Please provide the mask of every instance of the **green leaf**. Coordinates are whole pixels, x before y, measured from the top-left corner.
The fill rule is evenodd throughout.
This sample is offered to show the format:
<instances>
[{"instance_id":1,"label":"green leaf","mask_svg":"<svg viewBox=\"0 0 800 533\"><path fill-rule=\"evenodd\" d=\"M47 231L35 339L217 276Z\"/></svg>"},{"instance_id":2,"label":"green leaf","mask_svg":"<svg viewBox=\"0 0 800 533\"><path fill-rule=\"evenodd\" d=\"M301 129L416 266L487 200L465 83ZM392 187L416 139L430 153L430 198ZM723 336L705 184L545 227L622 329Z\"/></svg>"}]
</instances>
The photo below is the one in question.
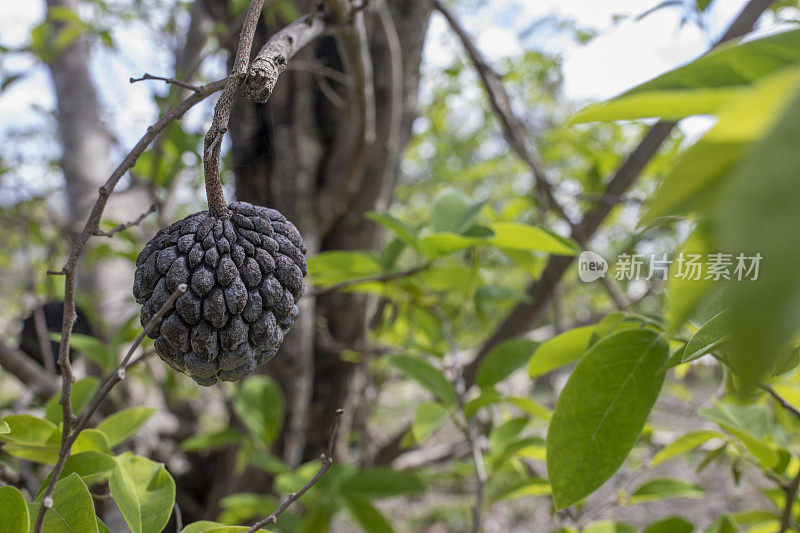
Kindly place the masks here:
<instances>
[{"instance_id":1,"label":"green leaf","mask_svg":"<svg viewBox=\"0 0 800 533\"><path fill-rule=\"evenodd\" d=\"M503 451L508 444L526 427L529 421L528 417L516 417L508 420L493 429L490 434L490 451L494 454L498 454Z\"/></svg>"},{"instance_id":2,"label":"green leaf","mask_svg":"<svg viewBox=\"0 0 800 533\"><path fill-rule=\"evenodd\" d=\"M661 183L652 200L651 206L641 223L647 224L660 217L686 214L698 210L703 210L720 202L719 188L732 168L750 147L753 142L765 135L780 116L790 101L800 77L800 69L789 68L761 80L739 98L719 110L717 124L703 136L701 140L685 151ZM761 172L764 168L762 164L756 171Z\"/></svg>"},{"instance_id":3,"label":"green leaf","mask_svg":"<svg viewBox=\"0 0 800 533\"><path fill-rule=\"evenodd\" d=\"M715 431L707 430L695 430L687 433L681 436L666 446L655 455L651 461L650 467L654 467L663 462L674 457L695 449L713 438L724 438L721 434Z\"/></svg>"},{"instance_id":4,"label":"green leaf","mask_svg":"<svg viewBox=\"0 0 800 533\"><path fill-rule=\"evenodd\" d=\"M81 432L76 439L71 449L71 453L75 454L87 451L94 451L104 453L110 453L111 447L108 438L105 433L97 429L89 428Z\"/></svg>"},{"instance_id":5,"label":"green leaf","mask_svg":"<svg viewBox=\"0 0 800 533\"><path fill-rule=\"evenodd\" d=\"M650 330L628 329L605 337L591 348L576 367L560 395L549 428L547 439L547 466L556 508L561 509L578 501L602 485L621 465L636 442L661 389L665 373L658 372L668 357L668 346L662 335Z\"/></svg>"},{"instance_id":6,"label":"green leaf","mask_svg":"<svg viewBox=\"0 0 800 533\"><path fill-rule=\"evenodd\" d=\"M4 442L3 451L15 457L46 464L53 464L57 461L61 435L60 431L55 425L48 421L31 415L21 414L17 415L8 415L2 419L11 431L0 435L0 442Z\"/></svg>"},{"instance_id":7,"label":"green leaf","mask_svg":"<svg viewBox=\"0 0 800 533\"><path fill-rule=\"evenodd\" d=\"M518 338L505 341L492 349L479 365L476 376L476 382L479 387L484 388L491 387L503 380L529 360L540 343L523 338Z\"/></svg>"},{"instance_id":8,"label":"green leaf","mask_svg":"<svg viewBox=\"0 0 800 533\"><path fill-rule=\"evenodd\" d=\"M694 335L687 345L682 355L681 362L687 362L692 361L708 353L727 341L729 333L729 328L726 317L726 311L723 311L704 324Z\"/></svg>"},{"instance_id":9,"label":"green leaf","mask_svg":"<svg viewBox=\"0 0 800 533\"><path fill-rule=\"evenodd\" d=\"M264 443L271 443L277 436L283 423L285 407L285 401L283 393L279 385L273 380L267 376L261 375L253 375L244 380L238 390L234 402L234 410L254 437Z\"/></svg>"},{"instance_id":10,"label":"green leaf","mask_svg":"<svg viewBox=\"0 0 800 533\"><path fill-rule=\"evenodd\" d=\"M388 213L369 212L364 215L368 219L378 223L393 232L399 237L401 241L412 247L418 248L416 231L412 226Z\"/></svg>"},{"instance_id":11,"label":"green leaf","mask_svg":"<svg viewBox=\"0 0 800 533\"><path fill-rule=\"evenodd\" d=\"M800 248L789 244L797 241L796 228L800 226L800 211L795 200L800 196L800 152L791 140L800 135L800 67L789 73L794 83L771 96L784 103L778 108L777 123L752 148L730 177L720 195L717 230L721 249L752 256L758 252L763 258L758 280L727 281L727 294L730 299L730 364L745 386L753 386L764 377L773 372L775 364L800 327L800 269ZM748 223L741 218L758 219L758 224ZM744 211L749 217L740 217Z\"/></svg>"},{"instance_id":12,"label":"green leaf","mask_svg":"<svg viewBox=\"0 0 800 533\"><path fill-rule=\"evenodd\" d=\"M576 124L597 121L631 120L645 118L658 117L669 120L677 120L692 115L713 114L722 107L729 104L746 91L741 88L699 88L688 90L668 90L639 93L588 106L571 117L568 124Z\"/></svg>"},{"instance_id":13,"label":"green leaf","mask_svg":"<svg viewBox=\"0 0 800 533\"><path fill-rule=\"evenodd\" d=\"M531 358L528 365L528 373L531 378L535 378L555 369L573 362L581 357L587 350L595 330L595 326L584 326L571 329L553 337L538 346Z\"/></svg>"},{"instance_id":14,"label":"green leaf","mask_svg":"<svg viewBox=\"0 0 800 533\"><path fill-rule=\"evenodd\" d=\"M31 415L23 414L8 415L0 419L8 430L0 436L0 440L6 442L10 442L22 444L43 444L48 441L54 432L58 431L57 426L51 422Z\"/></svg>"},{"instance_id":15,"label":"green leaf","mask_svg":"<svg viewBox=\"0 0 800 533\"><path fill-rule=\"evenodd\" d=\"M218 519L225 523L232 524L241 523L253 519L260 519L264 517L273 509L277 509L280 503L273 497L261 494L248 492L229 494L220 500L220 506L223 510Z\"/></svg>"},{"instance_id":16,"label":"green leaf","mask_svg":"<svg viewBox=\"0 0 800 533\"><path fill-rule=\"evenodd\" d=\"M396 354L387 357L388 363L395 367L408 377L413 379L436 396L448 404L452 405L456 403L458 399L455 389L442 372L423 359L409 354Z\"/></svg>"},{"instance_id":17,"label":"green leaf","mask_svg":"<svg viewBox=\"0 0 800 533\"><path fill-rule=\"evenodd\" d=\"M97 390L99 381L97 377L87 377L77 381L72 385L71 394L71 399L73 411L78 416L89 403ZM63 419L63 409L59 402L62 393L58 392L45 403L45 418L55 424L60 424Z\"/></svg>"},{"instance_id":18,"label":"green leaf","mask_svg":"<svg viewBox=\"0 0 800 533\"><path fill-rule=\"evenodd\" d=\"M636 529L626 524L619 523L609 519L610 520L601 520L593 523L585 527L582 531L582 533L636 533Z\"/></svg>"},{"instance_id":19,"label":"green leaf","mask_svg":"<svg viewBox=\"0 0 800 533\"><path fill-rule=\"evenodd\" d=\"M394 531L391 525L378 509L373 506L368 500L361 498L349 497L343 499L350 515L359 526L367 533L393 533Z\"/></svg>"},{"instance_id":20,"label":"green leaf","mask_svg":"<svg viewBox=\"0 0 800 533\"><path fill-rule=\"evenodd\" d=\"M694 530L694 525L681 517L668 517L670 518L663 519L649 525L642 533L692 533Z\"/></svg>"},{"instance_id":21,"label":"green leaf","mask_svg":"<svg viewBox=\"0 0 800 533\"><path fill-rule=\"evenodd\" d=\"M96 517L96 522L98 530L99 533L111 533L109 529L103 522L99 517Z\"/></svg>"},{"instance_id":22,"label":"green leaf","mask_svg":"<svg viewBox=\"0 0 800 533\"><path fill-rule=\"evenodd\" d=\"M474 202L458 191L450 190L438 195L434 200L431 212L431 220L433 227L436 232L446 232L461 233L469 229L473 224L486 201Z\"/></svg>"},{"instance_id":23,"label":"green leaf","mask_svg":"<svg viewBox=\"0 0 800 533\"><path fill-rule=\"evenodd\" d=\"M650 479L633 492L630 499L631 503L640 503L671 498L700 498L706 493L702 488L697 485L678 479L666 478Z\"/></svg>"},{"instance_id":24,"label":"green leaf","mask_svg":"<svg viewBox=\"0 0 800 533\"><path fill-rule=\"evenodd\" d=\"M488 239L488 243L504 250L535 251L559 255L572 256L579 254L581 250L580 246L568 239L557 235L538 227L516 222L494 222L489 227L494 232L494 236Z\"/></svg>"},{"instance_id":25,"label":"green leaf","mask_svg":"<svg viewBox=\"0 0 800 533\"><path fill-rule=\"evenodd\" d=\"M327 506L317 506L310 510L295 530L295 533L310 533L329 532L330 530L332 515L332 510Z\"/></svg>"},{"instance_id":26,"label":"green leaf","mask_svg":"<svg viewBox=\"0 0 800 533\"><path fill-rule=\"evenodd\" d=\"M724 87L746 86L783 68L800 62L800 30L792 30L739 44L735 42L717 47L708 53L689 63L633 88L621 96L626 96L653 91Z\"/></svg>"},{"instance_id":27,"label":"green leaf","mask_svg":"<svg viewBox=\"0 0 800 533\"><path fill-rule=\"evenodd\" d=\"M53 492L53 507L45 513L42 530L48 533L98 533L97 524L92 497L87 487L78 474L74 473L69 476L57 482ZM29 509L37 513L41 503L38 499L36 504ZM32 511L32 517L37 516Z\"/></svg>"},{"instance_id":28,"label":"green leaf","mask_svg":"<svg viewBox=\"0 0 800 533\"><path fill-rule=\"evenodd\" d=\"M3 533L28 533L29 529L29 517L27 505L25 499L20 491L14 487L10 486L4 486L0 488L0 517L2 517L2 523L0 523L0 530Z\"/></svg>"},{"instance_id":29,"label":"green leaf","mask_svg":"<svg viewBox=\"0 0 800 533\"><path fill-rule=\"evenodd\" d=\"M674 333L680 330L690 318L704 300L708 301L714 293L714 281L703 279L706 275L708 269L704 265L700 270L698 279L683 278L677 276L677 263L669 271L666 286L667 300L665 313L669 331ZM685 241L679 253L679 258L681 254L688 260L694 256L704 256L712 251L710 228L707 224L700 223Z\"/></svg>"},{"instance_id":30,"label":"green leaf","mask_svg":"<svg viewBox=\"0 0 800 533\"><path fill-rule=\"evenodd\" d=\"M414 421L412 425L411 432L414 438L415 442L420 443L424 440L443 423L447 420L452 411L452 407L443 405L439 402L423 402L417 406L417 408Z\"/></svg>"},{"instance_id":31,"label":"green leaf","mask_svg":"<svg viewBox=\"0 0 800 533\"><path fill-rule=\"evenodd\" d=\"M74 333L70 337L70 346L84 355L96 363L105 370L109 370L111 366L116 364L116 353L104 342L90 335ZM60 333L55 333L53 336L56 342L60 342Z\"/></svg>"},{"instance_id":32,"label":"green leaf","mask_svg":"<svg viewBox=\"0 0 800 533\"><path fill-rule=\"evenodd\" d=\"M489 503L495 503L499 501L509 500L522 497L528 497L549 496L551 493L550 485L545 480L539 479L531 479L515 485L511 488L495 494L490 495L488 499Z\"/></svg>"},{"instance_id":33,"label":"green leaf","mask_svg":"<svg viewBox=\"0 0 800 533\"><path fill-rule=\"evenodd\" d=\"M120 444L135 434L148 419L155 413L156 409L149 407L139 406L125 409L111 415L99 423L96 429L104 433L108 438L109 444L112 448Z\"/></svg>"},{"instance_id":34,"label":"green leaf","mask_svg":"<svg viewBox=\"0 0 800 533\"><path fill-rule=\"evenodd\" d=\"M737 533L738 531L737 527L733 523L728 515L722 515L716 519L712 525L704 533Z\"/></svg>"},{"instance_id":35,"label":"green leaf","mask_svg":"<svg viewBox=\"0 0 800 533\"><path fill-rule=\"evenodd\" d=\"M375 275L383 272L383 267L373 253L361 251L326 251L309 258L308 263L308 273L315 285L322 287L354 279L358 279Z\"/></svg>"},{"instance_id":36,"label":"green leaf","mask_svg":"<svg viewBox=\"0 0 800 533\"><path fill-rule=\"evenodd\" d=\"M250 528L247 526L233 526L227 525L217 522L202 520L188 525L181 530L181 533L241 533L246 531ZM268 530L260 529L257 531L269 533L266 531Z\"/></svg>"},{"instance_id":37,"label":"green leaf","mask_svg":"<svg viewBox=\"0 0 800 533\"><path fill-rule=\"evenodd\" d=\"M339 487L340 494L349 498L353 497L360 498L373 499L423 493L425 489L423 483L415 473L406 471L397 471L383 467L377 467L372 469L356 472L342 480Z\"/></svg>"},{"instance_id":38,"label":"green leaf","mask_svg":"<svg viewBox=\"0 0 800 533\"><path fill-rule=\"evenodd\" d=\"M0 419L0 435L5 434L10 432L11 430L8 424L8 423L3 420Z\"/></svg>"},{"instance_id":39,"label":"green leaf","mask_svg":"<svg viewBox=\"0 0 800 533\"><path fill-rule=\"evenodd\" d=\"M755 406L743 407L732 404L718 403L712 408L702 408L698 410L698 414L716 423L728 433L736 437L764 468L773 468L780 462L780 456L774 446L765 440L766 431L761 424L768 422L764 406Z\"/></svg>"},{"instance_id":40,"label":"green leaf","mask_svg":"<svg viewBox=\"0 0 800 533\"><path fill-rule=\"evenodd\" d=\"M162 464L128 452L117 457L117 466L111 476L109 483L110 491L132 533L160 533L166 525L172 512L175 499L175 483Z\"/></svg>"},{"instance_id":41,"label":"green leaf","mask_svg":"<svg viewBox=\"0 0 800 533\"><path fill-rule=\"evenodd\" d=\"M241 441L243 437L242 433L235 429L228 427L212 433L201 434L190 437L181 443L181 449L188 452L219 449Z\"/></svg>"},{"instance_id":42,"label":"green leaf","mask_svg":"<svg viewBox=\"0 0 800 533\"><path fill-rule=\"evenodd\" d=\"M59 480L65 478L74 473L78 474L87 486L89 486L105 481L111 471L115 468L117 463L114 458L107 454L95 451L83 451L85 452L75 453L69 456L66 461ZM52 471L45 479L36 495L38 499L50 482Z\"/></svg>"},{"instance_id":43,"label":"green leaf","mask_svg":"<svg viewBox=\"0 0 800 533\"><path fill-rule=\"evenodd\" d=\"M464 250L480 244L486 244L486 239L482 237L471 237L449 232L442 232L429 235L424 237L419 240L419 248L425 256L432 260L451 253Z\"/></svg>"}]
</instances>

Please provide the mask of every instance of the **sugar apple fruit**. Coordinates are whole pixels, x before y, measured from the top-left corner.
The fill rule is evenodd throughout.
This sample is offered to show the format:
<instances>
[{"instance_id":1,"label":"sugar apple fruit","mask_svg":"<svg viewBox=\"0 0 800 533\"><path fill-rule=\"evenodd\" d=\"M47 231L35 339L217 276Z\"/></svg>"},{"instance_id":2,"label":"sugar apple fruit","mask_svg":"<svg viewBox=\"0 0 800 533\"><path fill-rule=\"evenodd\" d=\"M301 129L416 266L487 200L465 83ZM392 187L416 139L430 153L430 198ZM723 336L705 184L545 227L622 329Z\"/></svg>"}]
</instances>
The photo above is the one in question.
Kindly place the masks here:
<instances>
[{"instance_id":1,"label":"sugar apple fruit","mask_svg":"<svg viewBox=\"0 0 800 533\"><path fill-rule=\"evenodd\" d=\"M283 339L298 315L297 303L304 291L304 277L307 273L305 244L297 228L276 210L233 201L229 206L228 216L218 218L206 211L195 213L160 230L141 251L137 258L133 292L137 302L142 305L141 322L145 326L180 284L186 284L188 288L149 333L157 353L171 367L190 376L200 385L209 386L219 381L237 381L275 355Z\"/></svg>"}]
</instances>

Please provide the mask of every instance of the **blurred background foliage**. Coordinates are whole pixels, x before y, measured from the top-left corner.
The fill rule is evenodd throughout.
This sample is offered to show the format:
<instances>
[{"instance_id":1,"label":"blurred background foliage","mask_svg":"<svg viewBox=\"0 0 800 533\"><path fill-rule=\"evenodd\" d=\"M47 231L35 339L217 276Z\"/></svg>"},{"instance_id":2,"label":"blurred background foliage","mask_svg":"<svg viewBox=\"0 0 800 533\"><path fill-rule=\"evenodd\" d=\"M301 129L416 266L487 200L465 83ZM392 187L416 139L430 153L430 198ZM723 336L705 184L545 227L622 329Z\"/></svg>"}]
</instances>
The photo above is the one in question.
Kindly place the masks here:
<instances>
[{"instance_id":1,"label":"blurred background foliage","mask_svg":"<svg viewBox=\"0 0 800 533\"><path fill-rule=\"evenodd\" d=\"M334 246L322 235L309 260L309 291L331 299L326 309L358 315L356 336L344 336L318 311L313 328L319 365L325 352L348 371L335 465L271 528L276 531L466 531L474 528L476 501L484 531L798 532L800 374L796 371L800 286L797 255L800 83L796 0L771 3L758 28L783 33L721 49L606 102L587 107L564 96L563 56L536 42L557 37L584 46L603 32L555 14L532 21L519 40L533 45L492 63L543 162L568 224L539 194L532 171L511 148L469 56L459 53L446 65L424 62L392 200L358 209L357 222L379 236L373 246ZM56 486L56 510L68 510L58 494L80 495L96 511L72 516L99 530L172 531L204 519L187 532L251 523L269 513L316 474L319 465L317 441L294 454L285 437L294 421L292 383L272 373L204 389L161 364L147 340L137 361L75 445L65 474ZM0 511L34 507L58 451L60 424L55 368L33 326L39 309L54 341L59 339L59 308L42 305L63 300L63 282L45 272L59 269L85 213L70 203L61 124L55 106L34 108L32 123L6 123L0 154L0 353L20 355L27 334L41 377L34 385L4 363L0 371ZM98 236L83 260L78 304L87 326L71 338L79 378L72 391L78 414L139 333L138 312L129 291L136 254L157 229L203 207L202 141L211 111L207 101L167 129L123 180L102 221L105 232L146 212L142 222L108 237ZM48 19L32 28L23 45L2 46L2 99L25 77L36 76L78 43L93 55L118 58L129 71L95 73L107 169L120 160L153 117L141 117L137 132L115 129L125 97L102 92L109 76L138 77L134 52L120 48L114 29L132 28L164 51L161 73L205 83L224 76L227 52L249 2L93 1L49 3ZM603 203L614 205L589 247L608 260L622 254L761 253L765 259L758 283L633 280L581 283L574 265L556 283L541 314L520 333L492 342L499 323L533 301L531 290L554 257L574 257L584 249L569 227ZM657 117L677 120L692 116L712 117L701 131L676 128L623 195L607 197L607 183ZM670 1L642 7L632 23L667 12L675 29L694 24L711 38L708 13L716 2ZM235 136L222 165L228 198L240 196L242 175L274 153L241 163L241 137ZM272 30L297 18L308 6L279 0L266 3L264 25ZM185 89L153 82L145 98L161 114L187 95ZM314 390L312 429L327 435L334 408ZM191 58L186 52L197 9L225 8L199 26L205 38ZM493 2L448 3L457 15L474 16ZM314 56L299 58L297 70L314 69ZM280 121L269 109L264 133ZM346 84L328 80L334 91L346 92Z\"/></svg>"}]
</instances>

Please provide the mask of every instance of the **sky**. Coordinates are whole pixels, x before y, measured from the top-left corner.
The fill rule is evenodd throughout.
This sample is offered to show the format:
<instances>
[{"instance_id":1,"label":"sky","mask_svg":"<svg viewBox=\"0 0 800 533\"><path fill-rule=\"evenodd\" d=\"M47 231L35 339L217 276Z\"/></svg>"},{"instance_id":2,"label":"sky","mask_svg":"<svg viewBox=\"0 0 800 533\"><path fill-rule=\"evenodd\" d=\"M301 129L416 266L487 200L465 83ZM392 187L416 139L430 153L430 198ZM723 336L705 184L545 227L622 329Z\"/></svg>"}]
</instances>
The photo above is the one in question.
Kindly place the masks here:
<instances>
[{"instance_id":1,"label":"sky","mask_svg":"<svg viewBox=\"0 0 800 533\"><path fill-rule=\"evenodd\" d=\"M703 52L744 4L745 0L717 0L712 3L708 17L708 28L705 32L692 23L679 28L680 11L665 8L637 21L636 16L657 3L645 0L489 0L462 4L457 14L490 61L516 55L532 45L561 55L564 62L564 96L580 102L609 98L637 84L696 57ZM128 84L128 78L145 73L170 75L171 52L156 40L148 38L142 28L132 25L113 30L114 39L124 54L113 53L94 46L91 68L101 94L104 113L119 138L120 159L154 120L156 111L151 97L153 91L164 92L163 85L152 83ZM49 76L42 66L36 66L26 55L10 54L3 59L3 70L29 73L0 94L0 139L12 138L21 151L57 150L56 142L27 144L16 130L32 125L53 125L45 112L53 108L54 102ZM31 29L43 19L44 0L2 2L0 9L0 45L11 47L20 46L28 39ZM432 17L424 59L426 67L447 66L462 50L440 15ZM546 15L575 20L578 26L598 30L598 36L586 45L579 45L568 34L521 36L535 22ZM28 168L22 160L18 168L21 180L28 183L32 180L55 187L58 177L51 172L43 174L42 168ZM698 135L708 127L710 121L701 118L684 121L681 126L691 135ZM209 120L207 108L193 110L185 120L200 125ZM207 65L207 74L214 79L222 76L222 62Z\"/></svg>"}]
</instances>

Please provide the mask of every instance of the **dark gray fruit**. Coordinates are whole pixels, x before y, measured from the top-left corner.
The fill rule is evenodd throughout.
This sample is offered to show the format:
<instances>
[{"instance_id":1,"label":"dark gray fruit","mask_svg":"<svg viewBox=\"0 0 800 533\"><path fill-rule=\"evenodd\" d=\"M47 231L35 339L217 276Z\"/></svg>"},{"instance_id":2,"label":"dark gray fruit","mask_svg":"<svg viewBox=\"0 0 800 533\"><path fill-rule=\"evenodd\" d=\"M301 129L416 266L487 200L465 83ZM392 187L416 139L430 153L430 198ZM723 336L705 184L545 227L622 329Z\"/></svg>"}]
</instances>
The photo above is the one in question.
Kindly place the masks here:
<instances>
[{"instance_id":1,"label":"dark gray fruit","mask_svg":"<svg viewBox=\"0 0 800 533\"><path fill-rule=\"evenodd\" d=\"M156 352L171 367L190 376L200 385L209 386L218 382L239 380L274 355L298 314L297 303L303 293L306 272L305 245L295 226L276 210L252 205L244 202L234 202L229 205L230 218L217 218L204 211L193 214L159 231L142 250L137 258L133 292L137 302L142 305L141 320L143 327L181 283L190 288L150 331Z\"/></svg>"}]
</instances>

